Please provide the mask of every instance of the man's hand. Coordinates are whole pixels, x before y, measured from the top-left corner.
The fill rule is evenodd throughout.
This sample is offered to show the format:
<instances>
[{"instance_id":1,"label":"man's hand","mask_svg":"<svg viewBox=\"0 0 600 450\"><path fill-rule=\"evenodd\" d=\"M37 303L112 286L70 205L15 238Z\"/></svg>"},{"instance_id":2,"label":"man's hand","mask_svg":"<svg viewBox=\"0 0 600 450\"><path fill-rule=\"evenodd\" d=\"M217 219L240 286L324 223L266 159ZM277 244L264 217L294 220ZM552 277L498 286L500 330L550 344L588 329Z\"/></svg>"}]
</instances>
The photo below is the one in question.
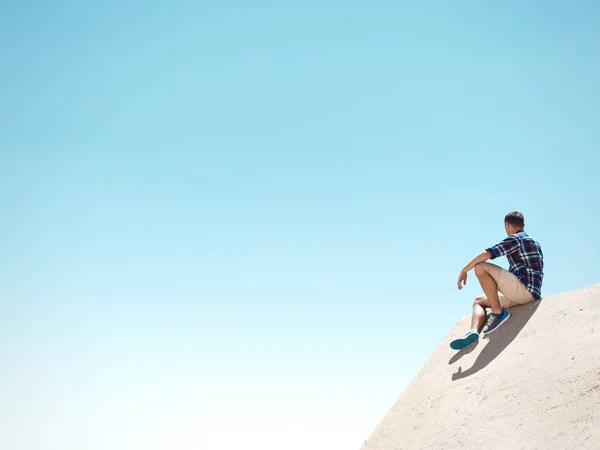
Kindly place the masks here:
<instances>
[{"instance_id":1,"label":"man's hand","mask_svg":"<svg viewBox=\"0 0 600 450\"><path fill-rule=\"evenodd\" d=\"M466 286L467 280L467 272L463 270L463 271L460 272L458 279L458 288L460 291L465 284Z\"/></svg>"}]
</instances>

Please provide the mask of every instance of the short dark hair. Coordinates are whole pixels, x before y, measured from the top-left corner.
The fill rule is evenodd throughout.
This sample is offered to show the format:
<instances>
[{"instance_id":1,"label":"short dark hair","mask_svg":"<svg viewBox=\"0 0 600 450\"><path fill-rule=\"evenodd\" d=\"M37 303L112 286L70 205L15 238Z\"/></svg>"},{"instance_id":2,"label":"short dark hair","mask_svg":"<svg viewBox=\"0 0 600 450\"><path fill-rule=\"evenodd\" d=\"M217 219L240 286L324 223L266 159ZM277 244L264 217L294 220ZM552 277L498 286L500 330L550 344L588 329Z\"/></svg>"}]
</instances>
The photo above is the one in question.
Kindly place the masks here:
<instances>
[{"instance_id":1,"label":"short dark hair","mask_svg":"<svg viewBox=\"0 0 600 450\"><path fill-rule=\"evenodd\" d=\"M524 218L522 213L518 211L512 211L505 216L505 223L507 223L511 225L520 229L524 229L525 223Z\"/></svg>"}]
</instances>

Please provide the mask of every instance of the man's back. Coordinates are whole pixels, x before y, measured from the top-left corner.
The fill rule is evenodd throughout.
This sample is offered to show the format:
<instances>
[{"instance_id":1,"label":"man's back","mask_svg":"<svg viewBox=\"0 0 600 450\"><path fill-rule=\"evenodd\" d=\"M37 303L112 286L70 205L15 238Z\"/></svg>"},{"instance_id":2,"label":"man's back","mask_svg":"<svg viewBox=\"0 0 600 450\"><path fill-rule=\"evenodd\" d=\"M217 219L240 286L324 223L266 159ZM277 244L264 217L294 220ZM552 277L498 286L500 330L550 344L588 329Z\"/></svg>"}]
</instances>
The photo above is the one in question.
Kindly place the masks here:
<instances>
[{"instance_id":1,"label":"man's back","mask_svg":"<svg viewBox=\"0 0 600 450\"><path fill-rule=\"evenodd\" d=\"M509 262L509 271L519 278L536 299L541 298L541 290L543 279L543 253L540 244L532 238L523 230L511 235L495 246L486 249L491 255L491 259L506 255Z\"/></svg>"}]
</instances>

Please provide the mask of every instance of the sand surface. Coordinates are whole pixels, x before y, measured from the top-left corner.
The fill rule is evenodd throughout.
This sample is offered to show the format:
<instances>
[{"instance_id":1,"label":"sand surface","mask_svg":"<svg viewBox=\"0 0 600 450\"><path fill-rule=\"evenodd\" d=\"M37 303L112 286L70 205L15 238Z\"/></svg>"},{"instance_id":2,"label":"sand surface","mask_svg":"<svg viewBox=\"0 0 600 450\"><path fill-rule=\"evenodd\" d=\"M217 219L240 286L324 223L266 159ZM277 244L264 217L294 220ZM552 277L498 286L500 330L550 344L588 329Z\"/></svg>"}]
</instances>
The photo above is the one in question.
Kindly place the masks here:
<instances>
[{"instance_id":1,"label":"sand surface","mask_svg":"<svg viewBox=\"0 0 600 450\"><path fill-rule=\"evenodd\" d=\"M530 450L534 449L557 450L600 450L600 284L574 291L549 297L529 305L511 308L511 319L494 333L468 348L458 352L450 349L449 342L469 329L470 316L462 317L364 444L362 450L428 450L475 449Z\"/></svg>"}]
</instances>

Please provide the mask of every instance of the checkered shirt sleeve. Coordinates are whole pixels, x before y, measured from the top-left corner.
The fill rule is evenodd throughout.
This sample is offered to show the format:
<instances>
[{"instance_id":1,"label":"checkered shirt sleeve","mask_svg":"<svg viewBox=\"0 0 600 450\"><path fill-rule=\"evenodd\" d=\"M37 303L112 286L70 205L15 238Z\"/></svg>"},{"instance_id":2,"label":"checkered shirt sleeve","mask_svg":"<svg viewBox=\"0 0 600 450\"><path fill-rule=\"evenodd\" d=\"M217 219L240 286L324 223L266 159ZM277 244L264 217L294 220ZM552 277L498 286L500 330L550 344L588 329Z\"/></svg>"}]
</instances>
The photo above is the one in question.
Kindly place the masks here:
<instances>
[{"instance_id":1,"label":"checkered shirt sleeve","mask_svg":"<svg viewBox=\"0 0 600 450\"><path fill-rule=\"evenodd\" d=\"M508 237L495 246L486 249L491 255L490 259L494 259L505 255L513 253L519 250L520 246L519 239L513 235Z\"/></svg>"}]
</instances>

